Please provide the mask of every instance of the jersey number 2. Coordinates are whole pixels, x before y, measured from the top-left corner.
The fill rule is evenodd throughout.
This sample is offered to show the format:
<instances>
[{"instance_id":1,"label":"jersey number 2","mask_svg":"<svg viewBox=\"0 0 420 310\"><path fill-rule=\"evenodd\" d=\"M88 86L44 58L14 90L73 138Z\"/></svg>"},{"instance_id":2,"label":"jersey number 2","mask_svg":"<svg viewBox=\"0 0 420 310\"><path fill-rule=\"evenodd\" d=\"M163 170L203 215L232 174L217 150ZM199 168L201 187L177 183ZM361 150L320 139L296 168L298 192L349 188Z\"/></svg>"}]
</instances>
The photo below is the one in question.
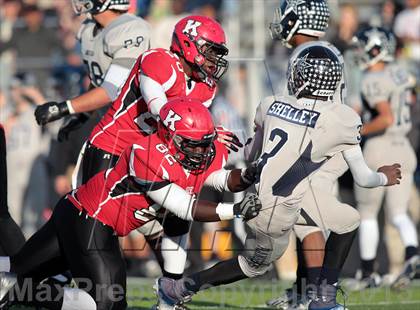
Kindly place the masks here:
<instances>
[{"instance_id":1,"label":"jersey number 2","mask_svg":"<svg viewBox=\"0 0 420 310\"><path fill-rule=\"evenodd\" d=\"M272 188L272 195L286 197L292 193L294 189L302 180L321 167L325 160L318 163L313 162L311 158L312 146L312 142L309 142L305 149L289 169L281 176L277 182L275 182ZM276 136L280 136L281 139L269 153L265 153L261 156L261 160L257 167L260 175L264 166L270 158L276 155L288 140L288 133L279 128L276 128L271 131L269 139L272 142ZM261 180L257 180L258 183Z\"/></svg>"},{"instance_id":2,"label":"jersey number 2","mask_svg":"<svg viewBox=\"0 0 420 310\"><path fill-rule=\"evenodd\" d=\"M270 141L274 141L274 140L276 136L280 136L280 140L275 146L269 153L265 153L261 156L261 160L258 164L258 171L261 171L264 166L267 162L269 158L275 156L288 140L288 133L279 128L276 128L271 131L269 139Z\"/></svg>"}]
</instances>

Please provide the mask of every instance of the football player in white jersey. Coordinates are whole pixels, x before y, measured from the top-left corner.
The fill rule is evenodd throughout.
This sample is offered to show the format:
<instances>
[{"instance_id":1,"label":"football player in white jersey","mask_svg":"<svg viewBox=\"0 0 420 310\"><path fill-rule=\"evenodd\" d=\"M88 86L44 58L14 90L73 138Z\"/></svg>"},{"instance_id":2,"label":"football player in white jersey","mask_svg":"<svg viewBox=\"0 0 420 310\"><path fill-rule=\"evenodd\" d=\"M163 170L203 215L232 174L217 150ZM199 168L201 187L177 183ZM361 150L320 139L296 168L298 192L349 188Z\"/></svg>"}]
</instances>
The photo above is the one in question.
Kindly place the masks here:
<instances>
[{"instance_id":1,"label":"football player in white jersey","mask_svg":"<svg viewBox=\"0 0 420 310\"><path fill-rule=\"evenodd\" d=\"M284 295L267 302L267 305L285 309L305 308L309 302L308 289L317 282L324 260L325 243L324 234L330 231L337 235L350 247L359 224L359 214L354 208L337 200L337 180L348 168L341 154L336 154L317 171L311 181L311 191L307 192L302 201L302 213L307 221L294 225L294 231L297 236L297 243L298 265L296 283L292 288L287 289ZM344 61L339 51L327 41L319 41L324 34L328 26L329 16L329 8L326 0L282 0L271 24L270 28L273 39L279 40L286 46L290 48L296 48L291 57L294 58L303 49L315 41L334 50L343 65ZM345 91L344 74L334 94L334 101L341 104L344 100ZM306 213L310 213L322 218L319 227Z\"/></svg>"},{"instance_id":2,"label":"football player in white jersey","mask_svg":"<svg viewBox=\"0 0 420 310\"><path fill-rule=\"evenodd\" d=\"M378 277L374 272L374 266L379 240L379 231L377 217L384 198L385 200L386 215L390 222L398 231L405 247L405 264L401 273L393 284L393 288L404 288L415 275L416 271L420 269L420 258L418 254L418 238L415 226L408 214L408 208L410 193L413 183L413 175L417 165L415 153L406 135L411 129L410 109L413 102L412 97L412 91L416 84L414 77L404 68L394 61L396 41L392 33L382 28L376 27L368 27L360 31L354 39L361 66L364 70L361 85L361 95L366 114L371 119L364 123L361 133L366 139L363 152L367 162L372 168L376 168L388 161L397 160L401 163L402 180L400 185L390 188L365 189L355 186L356 199L361 218L360 231L360 247L362 274L362 279L358 286L358 290L379 285ZM386 150L384 153L378 150Z\"/></svg>"},{"instance_id":3,"label":"football player in white jersey","mask_svg":"<svg viewBox=\"0 0 420 310\"><path fill-rule=\"evenodd\" d=\"M255 277L264 274L272 263L282 255L288 246L289 235L295 223L301 220L300 206L305 194L310 188L310 179L320 167L337 154L342 153L356 181L360 186L371 187L399 184L400 172L398 164L380 167L377 172L370 169L365 162L359 145L361 121L357 113L348 106L335 102L332 98L342 78L342 64L334 49L314 43L301 50L290 62L287 75L289 96L270 97L262 101L255 116L256 132L249 146L249 152L259 157L257 164L257 174L255 186L263 207L257 217L247 222L252 232L247 236L245 254L217 264L211 268L176 281L166 278L160 278L157 282L158 290L161 301L161 309L172 309L177 304L183 302L199 291L212 286L231 283L242 279ZM321 274L321 282L317 287L318 297L309 305L309 309L342 309L336 302L336 284L340 267L336 263L336 256L339 256L340 264L344 263L348 248L337 244L338 238L333 238ZM322 219L312 216L317 225Z\"/></svg>"},{"instance_id":4,"label":"football player in white jersey","mask_svg":"<svg viewBox=\"0 0 420 310\"><path fill-rule=\"evenodd\" d=\"M106 1L96 0L71 0L76 14L89 14L80 29L77 37L80 40L83 60L87 68L92 86L90 90L74 98L61 102L48 102L36 108L35 115L38 124L43 125L61 118L70 114L80 113L97 109L105 106L116 99L119 88L125 81L132 67L139 55L150 48L150 35L151 29L149 23L137 16L127 13L130 4L130 0L110 0ZM65 135L79 124L80 119L71 118L68 125L64 130Z\"/></svg>"}]
</instances>

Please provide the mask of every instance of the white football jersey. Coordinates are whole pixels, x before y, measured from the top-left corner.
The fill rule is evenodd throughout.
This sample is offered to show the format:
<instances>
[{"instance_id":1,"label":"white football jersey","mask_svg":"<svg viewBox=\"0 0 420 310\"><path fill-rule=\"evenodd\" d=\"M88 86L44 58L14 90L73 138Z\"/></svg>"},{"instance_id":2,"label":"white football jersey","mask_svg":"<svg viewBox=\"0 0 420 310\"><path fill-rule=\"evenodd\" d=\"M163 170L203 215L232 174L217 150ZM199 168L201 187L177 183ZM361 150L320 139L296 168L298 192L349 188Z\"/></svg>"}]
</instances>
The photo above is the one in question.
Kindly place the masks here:
<instances>
[{"instance_id":1,"label":"white football jersey","mask_svg":"<svg viewBox=\"0 0 420 310\"><path fill-rule=\"evenodd\" d=\"M305 192L308 188L310 177L331 157L360 143L360 135L361 121L359 115L352 109L345 105L330 101L323 101L303 98L298 100L290 96L281 96L265 98L257 109L255 120L257 131L263 132L262 142L259 147L261 151L258 161L258 166L261 173L259 180L256 184L256 188L265 208L283 203L293 205L298 204L302 199Z\"/></svg>"},{"instance_id":2,"label":"white football jersey","mask_svg":"<svg viewBox=\"0 0 420 310\"><path fill-rule=\"evenodd\" d=\"M87 67L91 81L94 86L101 86L109 69L112 64L116 64L115 68L124 68L121 70L116 70L110 78L110 82L120 87L128 75L129 71L136 60L142 53L150 48L150 34L151 28L149 24L141 18L126 12L114 20L103 29L92 19L85 20L81 27L77 36L81 43L81 47L83 60Z\"/></svg>"},{"instance_id":3,"label":"white football jersey","mask_svg":"<svg viewBox=\"0 0 420 310\"><path fill-rule=\"evenodd\" d=\"M377 103L384 102L389 102L394 118L393 124L387 128L383 134L402 135L406 135L410 130L412 125L411 120L410 104L411 88L415 87L415 78L404 68L398 64L386 65L385 70L374 72L366 72L363 77L361 84L362 98L363 104L369 113L372 120L377 114L375 108Z\"/></svg>"}]
</instances>

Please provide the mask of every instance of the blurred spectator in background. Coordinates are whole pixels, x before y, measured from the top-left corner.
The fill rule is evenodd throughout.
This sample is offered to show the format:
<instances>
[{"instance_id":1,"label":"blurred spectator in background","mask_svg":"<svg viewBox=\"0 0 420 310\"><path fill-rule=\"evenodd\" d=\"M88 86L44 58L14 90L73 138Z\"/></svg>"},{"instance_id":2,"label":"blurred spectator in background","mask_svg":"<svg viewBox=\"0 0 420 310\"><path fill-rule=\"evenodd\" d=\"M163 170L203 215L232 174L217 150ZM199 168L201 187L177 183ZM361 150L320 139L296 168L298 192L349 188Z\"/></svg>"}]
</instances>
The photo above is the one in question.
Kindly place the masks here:
<instances>
[{"instance_id":1,"label":"blurred spectator in background","mask_svg":"<svg viewBox=\"0 0 420 310\"><path fill-rule=\"evenodd\" d=\"M25 71L33 74L36 80L36 86L40 87L41 91L45 90L47 80L54 58L60 50L61 44L54 30L50 28L46 28L44 24L44 13L35 5L28 5L23 7L21 13L24 19L24 26L15 29L9 41L0 43L0 53L12 49L16 52L17 62L17 72Z\"/></svg>"},{"instance_id":2,"label":"blurred spectator in background","mask_svg":"<svg viewBox=\"0 0 420 310\"><path fill-rule=\"evenodd\" d=\"M420 62L420 0L405 0L406 9L399 13L396 18L395 23L394 31L397 37L402 40L405 46L404 49L404 54L410 59L417 62Z\"/></svg>"},{"instance_id":3,"label":"blurred spectator in background","mask_svg":"<svg viewBox=\"0 0 420 310\"><path fill-rule=\"evenodd\" d=\"M144 18L148 16L149 14L150 7L153 0L131 0L136 2L136 15L141 17Z\"/></svg>"},{"instance_id":4,"label":"blurred spectator in background","mask_svg":"<svg viewBox=\"0 0 420 310\"><path fill-rule=\"evenodd\" d=\"M393 0L388 0L383 3L381 11L381 26L386 29L392 31L394 27L395 18L397 14L402 9L401 5L397 2Z\"/></svg>"},{"instance_id":5,"label":"blurred spectator in background","mask_svg":"<svg viewBox=\"0 0 420 310\"><path fill-rule=\"evenodd\" d=\"M19 14L21 7L21 2L18 0L1 0L0 21L0 50L1 48L2 42L6 42L10 40L12 36L14 29L16 21L17 22ZM14 58L12 52L0 53L0 90L4 90L6 89L13 74L14 66Z\"/></svg>"},{"instance_id":6,"label":"blurred spectator in background","mask_svg":"<svg viewBox=\"0 0 420 310\"><path fill-rule=\"evenodd\" d=\"M185 5L188 0L174 0L170 2L170 13L153 24L152 30L151 43L152 48L166 48L171 45L172 34L174 29L175 24L181 19L187 16L187 14L185 11Z\"/></svg>"},{"instance_id":7,"label":"blurred spectator in background","mask_svg":"<svg viewBox=\"0 0 420 310\"><path fill-rule=\"evenodd\" d=\"M357 30L359 24L358 13L356 7L352 4L348 3L341 6L340 9L340 14L338 28L336 31L335 36L329 41L339 49L342 54L350 47L353 36Z\"/></svg>"},{"instance_id":8,"label":"blurred spectator in background","mask_svg":"<svg viewBox=\"0 0 420 310\"><path fill-rule=\"evenodd\" d=\"M45 159L45 155L49 147L49 135L44 135L41 129L36 123L33 116L35 105L42 103L45 99L37 87L33 84L34 80L28 74L18 76L13 79L11 87L11 98L12 108L7 115L4 125L6 131L7 143L7 160L8 178L9 208L10 213L17 223L21 225L23 232L27 238L40 227L42 221L40 216L47 203L48 180L46 170Z\"/></svg>"}]
</instances>

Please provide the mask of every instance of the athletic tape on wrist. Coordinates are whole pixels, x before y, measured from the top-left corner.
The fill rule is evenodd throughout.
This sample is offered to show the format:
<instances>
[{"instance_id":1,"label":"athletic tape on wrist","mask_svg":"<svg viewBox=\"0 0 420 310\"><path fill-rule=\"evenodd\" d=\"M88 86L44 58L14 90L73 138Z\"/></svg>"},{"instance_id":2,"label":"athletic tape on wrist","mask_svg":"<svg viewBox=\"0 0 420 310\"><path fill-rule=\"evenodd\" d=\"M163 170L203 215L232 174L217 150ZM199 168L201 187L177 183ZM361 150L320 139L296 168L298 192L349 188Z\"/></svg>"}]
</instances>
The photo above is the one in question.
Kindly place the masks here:
<instances>
[{"instance_id":1,"label":"athletic tape on wrist","mask_svg":"<svg viewBox=\"0 0 420 310\"><path fill-rule=\"evenodd\" d=\"M216 208L216 212L221 220L230 220L234 218L233 205L234 204L228 203L219 203Z\"/></svg>"},{"instance_id":2,"label":"athletic tape on wrist","mask_svg":"<svg viewBox=\"0 0 420 310\"><path fill-rule=\"evenodd\" d=\"M72 105L71 100L67 100L66 102L69 112L69 114L74 114L76 113Z\"/></svg>"}]
</instances>

